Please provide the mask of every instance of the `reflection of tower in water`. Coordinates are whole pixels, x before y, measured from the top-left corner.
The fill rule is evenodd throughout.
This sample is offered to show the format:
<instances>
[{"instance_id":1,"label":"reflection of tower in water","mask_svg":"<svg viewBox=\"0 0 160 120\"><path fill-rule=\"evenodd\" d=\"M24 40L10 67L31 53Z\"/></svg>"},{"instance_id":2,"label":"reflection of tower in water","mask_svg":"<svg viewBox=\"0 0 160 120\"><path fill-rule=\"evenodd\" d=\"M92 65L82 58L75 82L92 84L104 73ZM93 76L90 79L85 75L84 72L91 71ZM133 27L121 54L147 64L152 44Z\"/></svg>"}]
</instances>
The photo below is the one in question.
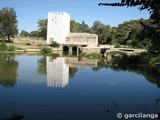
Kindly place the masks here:
<instances>
[{"instance_id":1,"label":"reflection of tower in water","mask_svg":"<svg viewBox=\"0 0 160 120\"><path fill-rule=\"evenodd\" d=\"M80 67L82 68L90 66L95 67L97 66L97 60L94 60L82 59L81 60L77 57L57 57L56 59L52 59L52 57L46 57L47 67L47 86L52 87L60 87L62 88L66 86L69 82L69 68L76 68Z\"/></svg>"},{"instance_id":2,"label":"reflection of tower in water","mask_svg":"<svg viewBox=\"0 0 160 120\"><path fill-rule=\"evenodd\" d=\"M68 84L69 76L69 68L65 63L65 58L60 57L55 59L51 59L50 57L45 58L47 59L47 86L52 87L59 87L63 88L64 87Z\"/></svg>"}]
</instances>

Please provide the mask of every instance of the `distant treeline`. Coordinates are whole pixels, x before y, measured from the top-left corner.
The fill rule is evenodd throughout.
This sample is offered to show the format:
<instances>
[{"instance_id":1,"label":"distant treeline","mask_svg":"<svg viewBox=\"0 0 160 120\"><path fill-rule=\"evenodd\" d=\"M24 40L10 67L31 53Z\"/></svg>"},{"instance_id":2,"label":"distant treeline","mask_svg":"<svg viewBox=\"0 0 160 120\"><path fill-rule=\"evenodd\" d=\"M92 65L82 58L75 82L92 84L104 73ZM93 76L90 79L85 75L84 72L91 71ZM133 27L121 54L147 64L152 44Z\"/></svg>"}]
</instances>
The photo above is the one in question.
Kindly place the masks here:
<instances>
[{"instance_id":1,"label":"distant treeline","mask_svg":"<svg viewBox=\"0 0 160 120\"><path fill-rule=\"evenodd\" d=\"M99 44L117 44L128 45L132 47L144 48L148 47L147 48L151 46L150 40L148 36L147 35L146 36L147 32L145 28L148 24L149 26L149 20L139 19L140 20L135 20L127 21L121 24L120 24L116 27L112 27L109 25L104 24L98 20L94 22L92 27L90 27L83 21L81 24L76 22L73 20L71 20L71 32L87 32L97 34L99 38L99 40L98 38Z\"/></svg>"},{"instance_id":2,"label":"distant treeline","mask_svg":"<svg viewBox=\"0 0 160 120\"><path fill-rule=\"evenodd\" d=\"M71 26L70 31L73 32L82 33L86 32L99 35L98 36L98 40L99 44L116 44L127 45L131 47L138 48L142 48L153 49L153 44L151 36L152 36L152 31L149 30L150 27L152 27L152 23L151 25L152 20L146 20L142 18L141 19L135 20L126 21L123 23L115 27L111 27L110 25L107 25L98 20L93 23L93 26L89 27L85 22L86 21L82 21L82 23L79 23L74 20L71 20L70 25ZM35 37L42 37L45 39L46 39L47 33L47 19L41 19L39 20L38 21L38 25L39 29L36 31L31 31L30 33L24 30L22 30L20 34L18 35L28 37L28 36ZM160 47L159 43L155 48L155 44L154 47L154 48L159 49Z\"/></svg>"}]
</instances>

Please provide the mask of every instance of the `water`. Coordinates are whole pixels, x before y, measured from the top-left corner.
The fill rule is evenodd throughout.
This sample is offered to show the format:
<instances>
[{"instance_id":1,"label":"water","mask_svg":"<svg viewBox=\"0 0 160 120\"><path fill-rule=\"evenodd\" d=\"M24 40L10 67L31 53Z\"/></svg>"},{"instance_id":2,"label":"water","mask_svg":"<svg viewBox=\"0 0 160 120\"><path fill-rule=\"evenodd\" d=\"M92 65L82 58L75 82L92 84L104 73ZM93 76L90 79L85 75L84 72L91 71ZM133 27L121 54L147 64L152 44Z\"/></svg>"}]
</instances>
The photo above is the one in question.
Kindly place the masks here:
<instances>
[{"instance_id":1,"label":"water","mask_svg":"<svg viewBox=\"0 0 160 120\"><path fill-rule=\"evenodd\" d=\"M99 63L95 60L88 60L84 59L80 60L76 57L58 57L54 59L50 57L35 56L27 55L18 55L14 56L6 55L0 55L0 119L4 119L9 117L15 114L20 114L24 116L23 120L114 120L118 119L117 117L117 113L148 113L148 114L160 112L160 101L157 99L160 98L160 90L155 83L152 83L147 80L146 77L133 71L116 70L110 67L105 67L101 64L101 68L97 68Z\"/></svg>"}]
</instances>

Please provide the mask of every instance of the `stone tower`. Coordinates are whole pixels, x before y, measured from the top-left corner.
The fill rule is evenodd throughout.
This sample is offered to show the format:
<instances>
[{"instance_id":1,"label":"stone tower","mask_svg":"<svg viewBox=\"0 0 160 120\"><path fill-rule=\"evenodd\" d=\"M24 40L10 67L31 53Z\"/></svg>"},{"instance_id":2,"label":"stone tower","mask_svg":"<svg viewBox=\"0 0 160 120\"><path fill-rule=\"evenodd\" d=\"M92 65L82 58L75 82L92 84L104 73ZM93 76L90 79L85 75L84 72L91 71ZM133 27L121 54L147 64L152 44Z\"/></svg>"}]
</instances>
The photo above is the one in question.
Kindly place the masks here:
<instances>
[{"instance_id":1,"label":"stone tower","mask_svg":"<svg viewBox=\"0 0 160 120\"><path fill-rule=\"evenodd\" d=\"M65 38L67 37L70 32L70 15L68 13L64 12L49 12L48 15L47 31L47 43L49 44L53 42L54 41L58 42L59 43L63 43L65 42Z\"/></svg>"}]
</instances>

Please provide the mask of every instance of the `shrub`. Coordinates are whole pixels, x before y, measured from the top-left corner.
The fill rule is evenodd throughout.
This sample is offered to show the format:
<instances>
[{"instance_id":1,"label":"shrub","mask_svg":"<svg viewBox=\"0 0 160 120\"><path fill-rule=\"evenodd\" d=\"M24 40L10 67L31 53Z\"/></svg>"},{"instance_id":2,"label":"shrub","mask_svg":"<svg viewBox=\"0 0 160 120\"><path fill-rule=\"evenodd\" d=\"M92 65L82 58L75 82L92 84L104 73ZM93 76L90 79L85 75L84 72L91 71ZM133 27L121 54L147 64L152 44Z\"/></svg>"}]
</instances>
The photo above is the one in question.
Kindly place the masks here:
<instances>
[{"instance_id":1,"label":"shrub","mask_svg":"<svg viewBox=\"0 0 160 120\"><path fill-rule=\"evenodd\" d=\"M1 43L0 46L0 51L7 51L8 47L6 43Z\"/></svg>"},{"instance_id":2,"label":"shrub","mask_svg":"<svg viewBox=\"0 0 160 120\"><path fill-rule=\"evenodd\" d=\"M41 49L41 53L45 54L50 53L52 53L52 49L48 47L44 47Z\"/></svg>"},{"instance_id":3,"label":"shrub","mask_svg":"<svg viewBox=\"0 0 160 120\"><path fill-rule=\"evenodd\" d=\"M115 44L114 48L121 48L121 45L117 43L118 44Z\"/></svg>"},{"instance_id":4,"label":"shrub","mask_svg":"<svg viewBox=\"0 0 160 120\"><path fill-rule=\"evenodd\" d=\"M54 40L50 46L53 47L59 47L61 45L55 41Z\"/></svg>"},{"instance_id":5,"label":"shrub","mask_svg":"<svg viewBox=\"0 0 160 120\"><path fill-rule=\"evenodd\" d=\"M8 51L15 51L15 47L12 45L10 46L8 46Z\"/></svg>"},{"instance_id":6,"label":"shrub","mask_svg":"<svg viewBox=\"0 0 160 120\"><path fill-rule=\"evenodd\" d=\"M54 59L58 57L59 57L61 56L57 53L53 53L51 56L53 57L51 58L55 58Z\"/></svg>"}]
</instances>

